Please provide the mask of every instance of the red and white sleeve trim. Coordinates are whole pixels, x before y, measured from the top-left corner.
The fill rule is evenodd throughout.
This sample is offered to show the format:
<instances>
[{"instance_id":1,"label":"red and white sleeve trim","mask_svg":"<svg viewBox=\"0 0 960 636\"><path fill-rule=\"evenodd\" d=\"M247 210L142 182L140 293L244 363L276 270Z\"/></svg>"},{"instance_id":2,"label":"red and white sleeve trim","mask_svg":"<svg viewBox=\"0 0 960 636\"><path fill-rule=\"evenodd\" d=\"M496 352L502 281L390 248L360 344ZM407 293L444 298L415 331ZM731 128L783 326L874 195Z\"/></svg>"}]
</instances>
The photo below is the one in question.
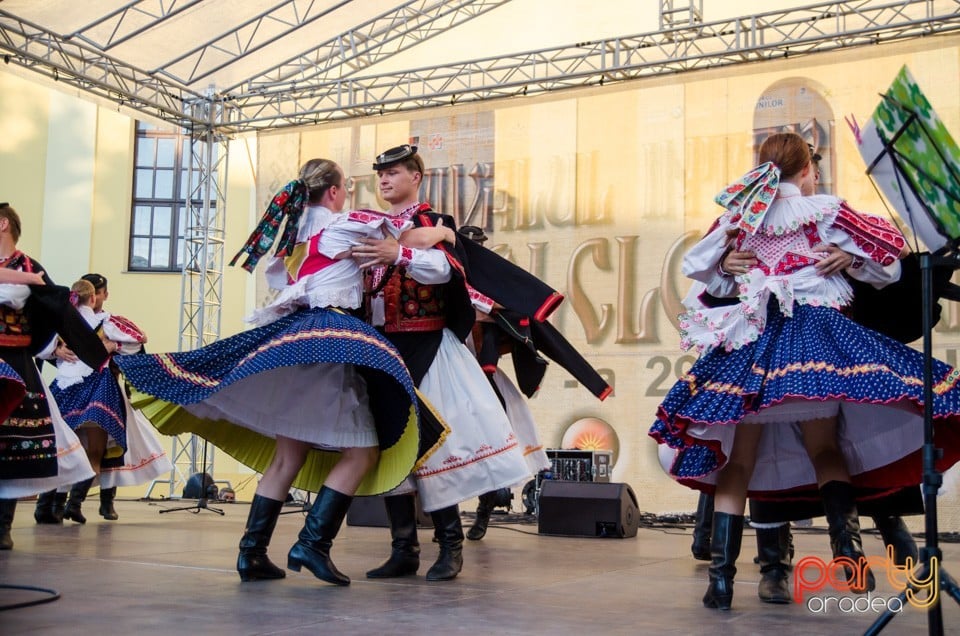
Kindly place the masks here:
<instances>
[{"instance_id":1,"label":"red and white sleeve trim","mask_svg":"<svg viewBox=\"0 0 960 636\"><path fill-rule=\"evenodd\" d=\"M404 267L408 267L411 263L413 259L413 249L407 247L401 246L399 250L398 258L395 262L396 265Z\"/></svg>"}]
</instances>

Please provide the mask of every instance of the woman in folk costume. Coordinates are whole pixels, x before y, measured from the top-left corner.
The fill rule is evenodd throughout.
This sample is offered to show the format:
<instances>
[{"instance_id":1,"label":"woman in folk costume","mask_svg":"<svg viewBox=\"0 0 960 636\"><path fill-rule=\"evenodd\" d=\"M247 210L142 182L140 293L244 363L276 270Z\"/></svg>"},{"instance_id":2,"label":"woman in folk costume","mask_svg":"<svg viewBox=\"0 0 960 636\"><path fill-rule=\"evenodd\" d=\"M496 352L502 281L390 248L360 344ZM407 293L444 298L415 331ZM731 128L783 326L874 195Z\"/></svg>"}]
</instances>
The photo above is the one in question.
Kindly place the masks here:
<instances>
[{"instance_id":1,"label":"woman in folk costume","mask_svg":"<svg viewBox=\"0 0 960 636\"><path fill-rule=\"evenodd\" d=\"M850 284L840 275L823 276L816 264L827 257L818 247L832 243L855 258L846 273L855 279L884 284L897 279L904 238L850 210L841 200L828 195L800 196L806 182L813 178L810 149L799 135L784 132L767 138L760 147L760 165L716 198L727 209L716 228L689 251L684 260L684 274L704 283L711 294L721 298L739 294L738 304L692 308L681 320L683 346L697 348L702 356L661 402L650 436L676 450L669 472L680 483L715 494L708 589L702 601L707 608L730 609L746 498L818 485L823 499L833 553L857 561L863 557L853 487L858 486L891 490L917 483L921 470L923 357L919 352L850 321L841 310L851 302ZM945 449L939 465L942 470L960 459L960 438L956 424L960 414L960 396L956 371L937 361L934 375L937 400L933 406L939 444ZM719 268L727 249L755 252L758 264L727 273ZM873 588L872 573L864 580L848 569L850 587L860 593ZM838 422L841 401L845 417Z\"/></svg>"},{"instance_id":2,"label":"woman in folk costume","mask_svg":"<svg viewBox=\"0 0 960 636\"><path fill-rule=\"evenodd\" d=\"M113 503L117 487L138 485L158 478L172 470L172 464L162 448L153 428L139 412L132 409L123 386L118 382L115 364L95 370L67 353L62 345L58 348L57 374L50 389L68 425L78 434L96 477L72 485L61 517L83 524L87 521L80 508L94 479L98 476L101 490L99 514L106 520L118 520ZM142 351L146 336L133 322L96 308L98 289L89 279L81 279L72 286L71 300L75 300L79 313L101 338L110 355L128 355ZM105 295L107 280L100 275L87 275L96 277Z\"/></svg>"},{"instance_id":3,"label":"woman in folk costume","mask_svg":"<svg viewBox=\"0 0 960 636\"><path fill-rule=\"evenodd\" d=\"M0 421L4 422L0 429L6 428L6 421L26 396L26 390L24 381L16 371L2 359L0 359ZM0 268L0 298L8 297L12 285L22 286L33 284L41 285L45 284L42 274L16 271L5 268ZM14 497L9 499L0 499L0 550L9 550L13 548L13 543L10 532L17 501ZM0 432L0 450L6 450L8 441L3 439Z\"/></svg>"},{"instance_id":4,"label":"woman in folk costume","mask_svg":"<svg viewBox=\"0 0 960 636\"><path fill-rule=\"evenodd\" d=\"M302 166L299 177L275 196L257 229L233 261L247 254L243 267L252 272L261 256L270 249L283 219L287 221L278 247L266 270L267 282L280 293L251 319L260 326L194 351L170 354L129 356L117 362L134 388L156 398L134 400L162 433L194 432L262 474L240 545L237 568L242 581L283 578L285 573L268 559L266 551L290 485L319 492L296 542L288 554L288 568L298 571L304 566L322 580L344 586L351 582L330 560L330 548L355 494L370 495L388 491L404 480L419 456L416 396L412 381L397 351L373 329L348 313L360 308L363 295L359 266L348 256L350 246L363 236L398 236L407 225L340 214L346 195L343 171L335 162L315 158ZM428 229L432 237L443 233Z\"/></svg>"},{"instance_id":5,"label":"woman in folk costume","mask_svg":"<svg viewBox=\"0 0 960 636\"><path fill-rule=\"evenodd\" d=\"M55 403L48 393L33 359L34 355L52 340L55 333L61 333L80 357L93 367L103 365L107 355L101 343L69 303L67 289L54 286L40 264L15 248L21 232L21 218L11 206L3 202L0 206L0 355L0 502L0 543L6 550L13 546L9 534L17 498L36 494L90 478L93 473L79 440L63 420Z\"/></svg>"},{"instance_id":6,"label":"woman in folk costume","mask_svg":"<svg viewBox=\"0 0 960 636\"><path fill-rule=\"evenodd\" d=\"M794 601L789 584L789 574L793 549L789 522L823 516L824 510L819 491L812 488L807 492L792 489L784 499L750 499L750 523L755 529L761 576L757 593L764 602L787 604ZM907 344L923 336L921 270L918 256L914 253L901 253L899 280L881 288L849 277L854 300L845 310L845 314L860 325ZM915 485L887 494L857 488L856 495L859 517L870 516L883 541L884 553L892 547L892 563L909 569L920 560L916 543L902 519L903 515L924 514L924 504L920 485ZM951 290L949 279L953 269L944 267L934 270L933 290L935 298L945 297ZM732 272L739 265L755 265L752 253L732 252L725 257L721 267ZM816 174L814 184L818 185L820 155L810 146ZM934 303L932 324L936 324L941 314L940 303ZM870 215L871 223L890 225L890 221ZM844 409L858 407L850 402L841 405L840 418L844 417ZM843 254L849 260L840 263L841 269L848 267L854 256ZM806 196L816 194L815 188L800 192ZM834 246L827 246L828 251L839 250ZM708 544L706 560L710 560Z\"/></svg>"}]
</instances>

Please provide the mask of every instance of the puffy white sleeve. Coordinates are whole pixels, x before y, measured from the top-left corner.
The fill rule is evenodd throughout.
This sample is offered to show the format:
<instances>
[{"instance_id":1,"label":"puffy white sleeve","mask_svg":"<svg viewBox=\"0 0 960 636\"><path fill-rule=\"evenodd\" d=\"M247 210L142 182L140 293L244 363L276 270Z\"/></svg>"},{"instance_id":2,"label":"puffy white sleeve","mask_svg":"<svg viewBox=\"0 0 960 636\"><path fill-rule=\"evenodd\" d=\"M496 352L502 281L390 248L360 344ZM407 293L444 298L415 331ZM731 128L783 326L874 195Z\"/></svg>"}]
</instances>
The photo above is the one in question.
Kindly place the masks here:
<instances>
[{"instance_id":1,"label":"puffy white sleeve","mask_svg":"<svg viewBox=\"0 0 960 636\"><path fill-rule=\"evenodd\" d=\"M336 258L346 252L359 243L360 238L382 239L388 236L398 240L403 231L413 226L411 221L403 221L401 225L388 218L382 217L370 218L362 216L360 212L353 212L339 217L325 229L318 246L318 252L330 258Z\"/></svg>"},{"instance_id":2,"label":"puffy white sleeve","mask_svg":"<svg viewBox=\"0 0 960 636\"><path fill-rule=\"evenodd\" d=\"M890 265L885 266L869 259L865 259L861 262L855 258L854 264L845 270L848 275L857 280L871 284L878 289L897 281L901 275L901 263L897 261Z\"/></svg>"},{"instance_id":3,"label":"puffy white sleeve","mask_svg":"<svg viewBox=\"0 0 960 636\"><path fill-rule=\"evenodd\" d=\"M721 272L719 267L728 247L730 241L727 231L732 226L722 220L720 224L690 249L685 256L682 265L682 273L692 279L703 283L706 287L706 291L712 295L720 297L736 296L738 287L734 277Z\"/></svg>"},{"instance_id":4,"label":"puffy white sleeve","mask_svg":"<svg viewBox=\"0 0 960 636\"><path fill-rule=\"evenodd\" d=\"M400 253L395 264L405 266L409 275L422 284L442 284L448 282L452 276L451 267L444 251L438 248L423 249L411 248L401 246Z\"/></svg>"},{"instance_id":5,"label":"puffy white sleeve","mask_svg":"<svg viewBox=\"0 0 960 636\"><path fill-rule=\"evenodd\" d=\"M49 341L43 349L36 353L34 357L45 360L54 360L55 358L54 352L58 342L58 336L54 335Z\"/></svg>"}]
</instances>

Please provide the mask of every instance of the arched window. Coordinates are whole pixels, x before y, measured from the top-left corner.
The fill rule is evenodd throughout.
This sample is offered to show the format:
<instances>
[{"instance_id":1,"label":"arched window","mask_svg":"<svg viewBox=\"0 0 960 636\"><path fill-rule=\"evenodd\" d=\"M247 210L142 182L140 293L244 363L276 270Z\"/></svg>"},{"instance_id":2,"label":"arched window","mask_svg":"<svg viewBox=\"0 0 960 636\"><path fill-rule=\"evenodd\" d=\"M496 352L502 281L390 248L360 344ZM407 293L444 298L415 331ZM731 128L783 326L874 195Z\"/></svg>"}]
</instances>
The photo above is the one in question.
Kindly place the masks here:
<instances>
[{"instance_id":1,"label":"arched window","mask_svg":"<svg viewBox=\"0 0 960 636\"><path fill-rule=\"evenodd\" d=\"M760 145L768 135L779 132L795 132L803 136L821 158L819 165L820 177L817 192L823 194L832 194L835 189L835 118L832 110L824 95L824 90L818 83L807 78L794 77L773 82L758 98L755 106L753 127L754 141L754 159L756 160Z\"/></svg>"}]
</instances>

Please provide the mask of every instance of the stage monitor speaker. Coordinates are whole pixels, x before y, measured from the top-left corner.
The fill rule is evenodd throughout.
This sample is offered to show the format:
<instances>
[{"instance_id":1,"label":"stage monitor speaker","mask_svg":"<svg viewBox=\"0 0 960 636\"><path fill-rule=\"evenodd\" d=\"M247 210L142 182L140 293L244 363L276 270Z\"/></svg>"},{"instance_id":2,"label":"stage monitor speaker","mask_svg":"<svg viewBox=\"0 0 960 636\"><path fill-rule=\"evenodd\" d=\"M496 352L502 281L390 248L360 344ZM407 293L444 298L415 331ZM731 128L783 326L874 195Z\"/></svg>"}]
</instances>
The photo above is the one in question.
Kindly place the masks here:
<instances>
[{"instance_id":1,"label":"stage monitor speaker","mask_svg":"<svg viewBox=\"0 0 960 636\"><path fill-rule=\"evenodd\" d=\"M383 496L366 496L364 497L355 497L351 503L346 516L346 523L350 526L389 527ZM433 524L431 516L423 510L419 503L419 499L415 497L416 501L417 521L418 527L432 528Z\"/></svg>"},{"instance_id":2,"label":"stage monitor speaker","mask_svg":"<svg viewBox=\"0 0 960 636\"><path fill-rule=\"evenodd\" d=\"M635 493L629 485L622 483L579 482L543 480L539 498L538 533L549 535L626 538L636 536L639 522L638 502Z\"/></svg>"}]
</instances>

